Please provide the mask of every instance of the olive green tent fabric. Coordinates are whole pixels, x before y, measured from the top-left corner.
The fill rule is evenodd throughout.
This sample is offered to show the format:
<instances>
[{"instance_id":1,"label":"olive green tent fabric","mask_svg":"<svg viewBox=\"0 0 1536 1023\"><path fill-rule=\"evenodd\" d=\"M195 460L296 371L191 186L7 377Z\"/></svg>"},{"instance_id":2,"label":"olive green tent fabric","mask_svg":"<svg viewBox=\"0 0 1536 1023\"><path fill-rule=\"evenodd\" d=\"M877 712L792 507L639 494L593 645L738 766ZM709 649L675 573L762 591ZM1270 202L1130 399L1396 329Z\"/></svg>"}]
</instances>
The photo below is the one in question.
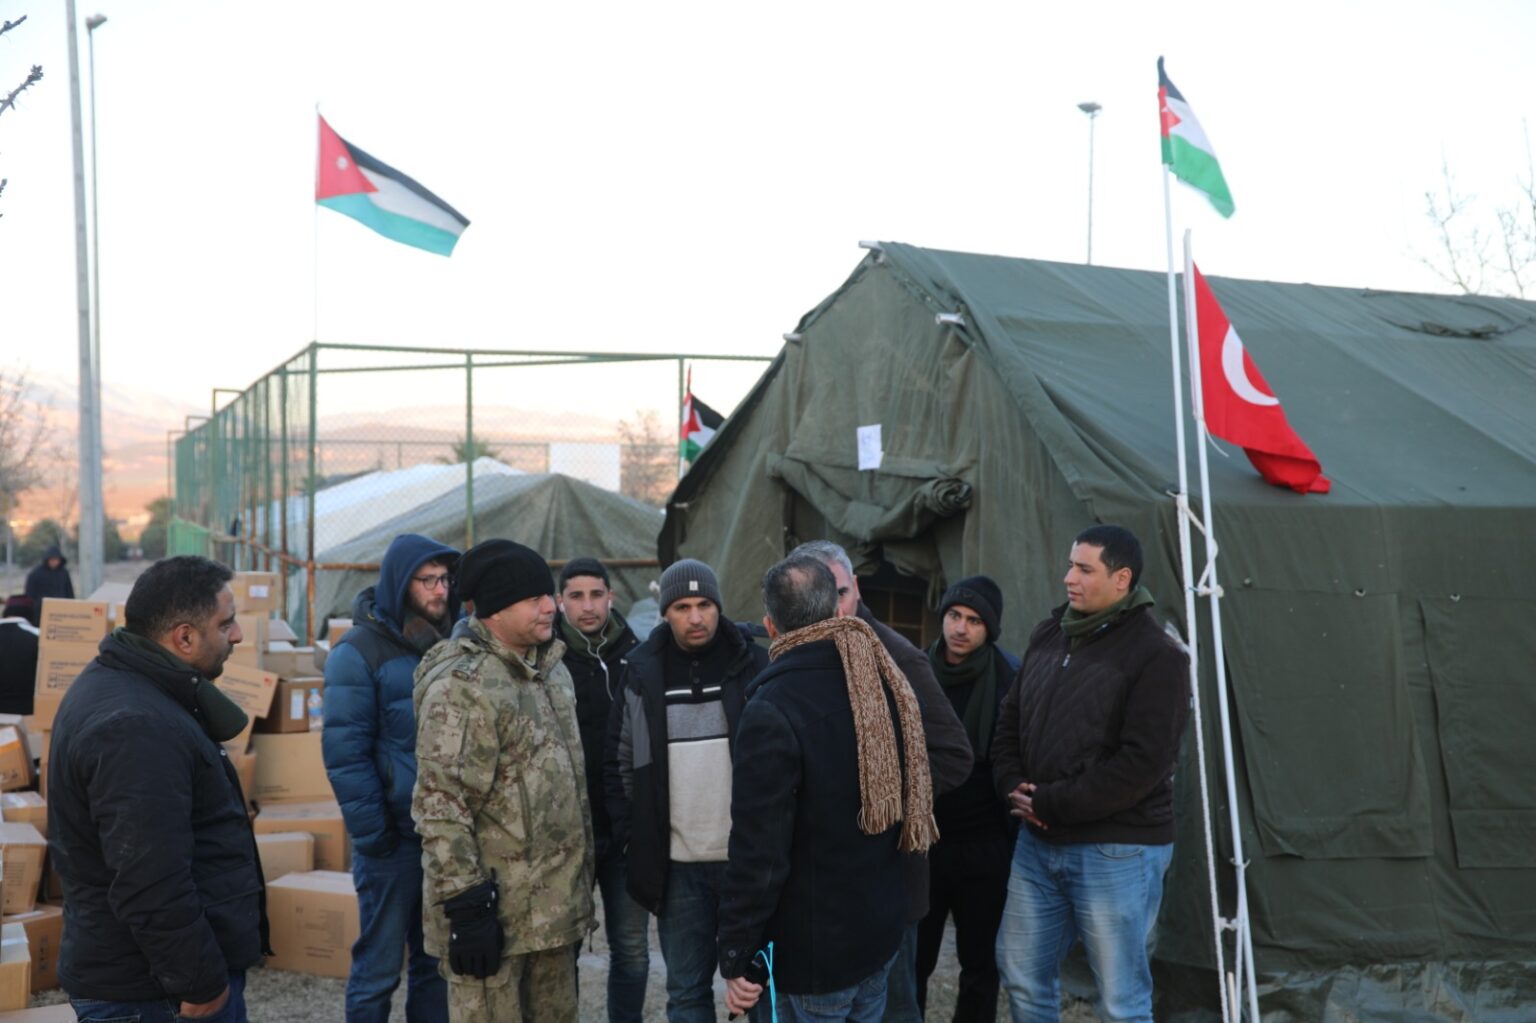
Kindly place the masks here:
<instances>
[{"instance_id":1,"label":"olive green tent fabric","mask_svg":"<svg viewBox=\"0 0 1536 1023\"><path fill-rule=\"evenodd\" d=\"M475 530L477 539L504 538L523 543L552 561L592 555L601 559L647 560L655 557L654 538L661 517L655 508L562 474L492 475L474 481ZM464 545L466 496L462 485L418 507L407 510L365 534L317 554L318 563L377 563L394 537L405 532L419 533L458 549ZM316 591L317 622L330 615L349 616L356 593L377 582L377 572L342 570L317 572ZM624 610L649 594L648 586L659 572L654 568L610 568L617 605ZM304 576L299 573L290 586L290 614L301 626L304 620Z\"/></svg>"},{"instance_id":2,"label":"olive green tent fabric","mask_svg":"<svg viewBox=\"0 0 1536 1023\"><path fill-rule=\"evenodd\" d=\"M1210 458L1239 791L1258 966L1277 978L1372 964L1536 961L1536 785L1532 785L1536 719L1531 582L1536 572L1536 303L1507 299L1399 294L1209 277L1213 289L1299 432L1335 484L1330 495L1301 495L1266 485L1239 451L1216 441ZM861 569L883 562L926 582L930 596L964 574L989 573L1002 587L1004 647L1017 642L1063 598L1060 583L1072 537L1092 522L1121 522L1142 537L1158 616L1186 635L1173 490L1177 472L1164 274L927 250L885 242L801 322L775 362L676 489L660 539L661 560L696 556L717 567L728 603L757 608L760 573L795 543L824 535L849 547ZM1181 829L1158 935L1158 955L1171 963L1210 966L1212 941L1193 742L1177 780ZM1230 836L1218 761L1208 763L1223 888L1230 893ZM1208 620L1201 623L1206 748L1220 754ZM880 464L860 467L858 428L880 426ZM1191 456L1192 504L1204 505Z\"/></svg>"}]
</instances>

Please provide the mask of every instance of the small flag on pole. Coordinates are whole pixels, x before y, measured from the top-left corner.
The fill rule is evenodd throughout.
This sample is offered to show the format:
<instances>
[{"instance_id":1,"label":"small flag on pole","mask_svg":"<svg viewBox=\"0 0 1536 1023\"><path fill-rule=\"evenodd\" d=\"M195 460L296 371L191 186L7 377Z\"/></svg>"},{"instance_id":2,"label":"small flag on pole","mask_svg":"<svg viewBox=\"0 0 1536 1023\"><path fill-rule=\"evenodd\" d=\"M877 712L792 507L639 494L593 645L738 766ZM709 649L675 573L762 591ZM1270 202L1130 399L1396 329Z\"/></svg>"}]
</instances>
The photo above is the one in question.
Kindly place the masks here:
<instances>
[{"instance_id":1,"label":"small flag on pole","mask_svg":"<svg viewBox=\"0 0 1536 1023\"><path fill-rule=\"evenodd\" d=\"M1303 493L1326 493L1332 488L1315 455L1291 427L1277 399L1258 370L1200 271L1193 269L1200 361L1200 389L1195 398L1195 410L1211 434L1242 447L1253 465L1267 482Z\"/></svg>"},{"instance_id":2,"label":"small flag on pole","mask_svg":"<svg viewBox=\"0 0 1536 1023\"><path fill-rule=\"evenodd\" d=\"M1162 161L1177 178L1204 194L1216 211L1224 217L1230 217L1234 211L1234 204L1212 146L1191 109L1165 72L1163 57L1158 59L1160 118Z\"/></svg>"},{"instance_id":3,"label":"small flag on pole","mask_svg":"<svg viewBox=\"0 0 1536 1023\"><path fill-rule=\"evenodd\" d=\"M691 371L690 367L682 410L680 438L680 457L690 465L695 461L723 423L724 417L694 396L691 389Z\"/></svg>"},{"instance_id":4,"label":"small flag on pole","mask_svg":"<svg viewBox=\"0 0 1536 1023\"><path fill-rule=\"evenodd\" d=\"M356 220L389 239L445 256L449 255L469 221L441 199L410 178L343 140L321 117L319 121L319 154L316 179L316 202Z\"/></svg>"}]
</instances>

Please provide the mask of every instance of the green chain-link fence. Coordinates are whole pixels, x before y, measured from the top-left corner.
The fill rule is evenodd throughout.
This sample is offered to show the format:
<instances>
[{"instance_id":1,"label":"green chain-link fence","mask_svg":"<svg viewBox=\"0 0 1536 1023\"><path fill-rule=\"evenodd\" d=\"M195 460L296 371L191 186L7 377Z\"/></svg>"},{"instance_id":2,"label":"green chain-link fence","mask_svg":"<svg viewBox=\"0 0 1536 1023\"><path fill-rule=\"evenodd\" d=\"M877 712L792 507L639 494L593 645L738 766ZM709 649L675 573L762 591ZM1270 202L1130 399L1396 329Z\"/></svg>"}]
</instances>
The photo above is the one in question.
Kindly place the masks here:
<instances>
[{"instance_id":1,"label":"green chain-link fence","mask_svg":"<svg viewBox=\"0 0 1536 1023\"><path fill-rule=\"evenodd\" d=\"M339 609L316 605L316 581L321 572L375 571L382 546L367 559L357 560L358 538L409 520L413 511L430 509L440 529L444 512L452 516L451 541L470 546L477 538L477 514L486 515L500 496L529 490L526 478L557 474L659 508L679 476L678 426L686 373L692 368L699 397L729 406L751 386L768 360L757 357L434 349L316 343L242 390L216 389L236 396L206 417L189 417L186 431L174 441L174 515L169 538L169 552L211 555L238 569L265 569L283 573L283 613L308 640L315 636L316 618ZM545 497L539 505L551 514L572 515L550 504L594 504L596 498ZM642 559L602 549L582 553L654 565L653 541ZM327 552L350 552L350 561L327 560Z\"/></svg>"}]
</instances>

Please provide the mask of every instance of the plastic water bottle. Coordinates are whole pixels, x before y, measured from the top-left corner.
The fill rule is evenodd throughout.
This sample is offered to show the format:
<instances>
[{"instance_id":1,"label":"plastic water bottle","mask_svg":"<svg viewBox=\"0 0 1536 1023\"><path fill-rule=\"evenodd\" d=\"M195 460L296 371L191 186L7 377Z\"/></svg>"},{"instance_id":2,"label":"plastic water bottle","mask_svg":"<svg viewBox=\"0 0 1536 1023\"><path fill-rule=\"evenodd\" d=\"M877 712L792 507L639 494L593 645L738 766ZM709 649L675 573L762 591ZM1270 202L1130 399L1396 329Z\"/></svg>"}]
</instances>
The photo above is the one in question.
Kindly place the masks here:
<instances>
[{"instance_id":1,"label":"plastic water bottle","mask_svg":"<svg viewBox=\"0 0 1536 1023\"><path fill-rule=\"evenodd\" d=\"M306 702L309 730L316 731L323 729L323 698L320 689L311 689Z\"/></svg>"}]
</instances>

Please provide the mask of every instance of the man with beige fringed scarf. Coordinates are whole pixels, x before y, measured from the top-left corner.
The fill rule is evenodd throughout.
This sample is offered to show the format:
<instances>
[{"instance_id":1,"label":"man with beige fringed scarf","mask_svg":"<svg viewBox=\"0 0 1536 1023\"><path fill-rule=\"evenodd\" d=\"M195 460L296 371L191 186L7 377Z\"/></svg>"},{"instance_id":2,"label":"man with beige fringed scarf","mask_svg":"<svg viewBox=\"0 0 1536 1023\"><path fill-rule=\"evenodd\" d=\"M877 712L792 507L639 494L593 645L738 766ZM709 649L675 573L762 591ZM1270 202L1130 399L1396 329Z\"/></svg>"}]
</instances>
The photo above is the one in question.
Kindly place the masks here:
<instances>
[{"instance_id":1,"label":"man with beige fringed scarf","mask_svg":"<svg viewBox=\"0 0 1536 1023\"><path fill-rule=\"evenodd\" d=\"M836 581L821 560L800 554L774 565L762 580L772 663L752 681L734 747L729 856L721 898L719 940L721 974L727 981L727 1010L741 1013L764 998L764 988L743 976L755 957L771 958L778 1016L785 1021L839 1019L867 1023L879 1020L884 1008L887 971L901 940L906 906L900 851L923 851L938 837L932 810L932 790L918 700L872 629L858 618L838 618Z\"/></svg>"}]
</instances>

